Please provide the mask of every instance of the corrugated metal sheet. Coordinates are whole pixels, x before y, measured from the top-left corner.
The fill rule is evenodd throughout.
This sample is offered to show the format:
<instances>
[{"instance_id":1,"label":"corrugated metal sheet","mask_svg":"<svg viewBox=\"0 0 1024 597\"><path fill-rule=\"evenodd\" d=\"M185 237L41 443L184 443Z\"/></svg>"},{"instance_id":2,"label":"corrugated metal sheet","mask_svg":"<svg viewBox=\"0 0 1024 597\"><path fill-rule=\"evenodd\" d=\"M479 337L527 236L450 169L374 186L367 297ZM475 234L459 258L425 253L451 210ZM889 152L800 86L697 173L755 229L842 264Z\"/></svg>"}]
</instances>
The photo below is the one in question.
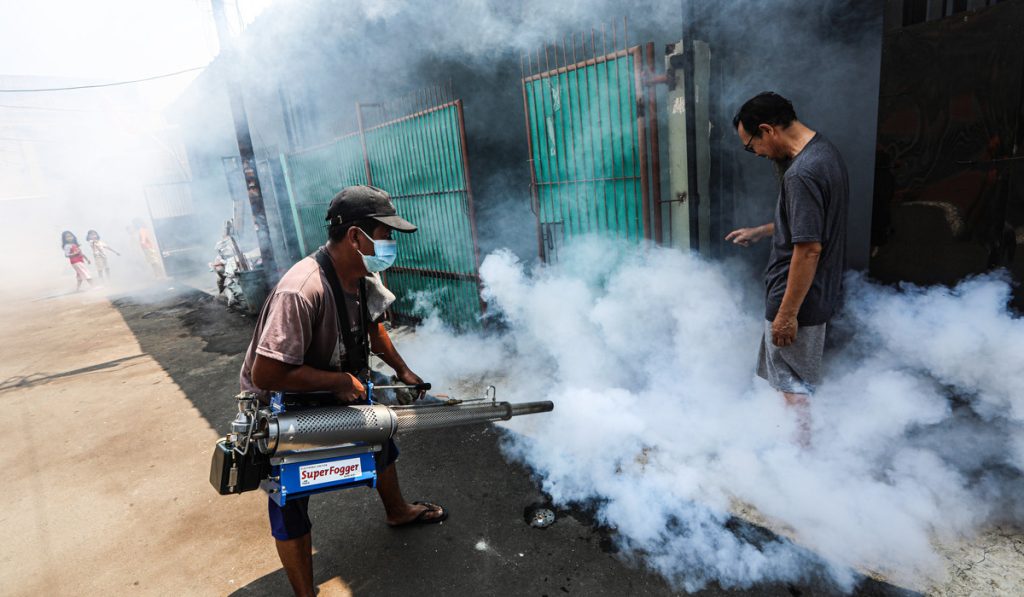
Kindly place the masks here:
<instances>
[{"instance_id":1,"label":"corrugated metal sheet","mask_svg":"<svg viewBox=\"0 0 1024 597\"><path fill-rule=\"evenodd\" d=\"M329 143L289 154L281 154L280 158L284 174L300 249L303 255L308 255L327 240L325 214L331 198L347 186L367 183L358 133L352 133Z\"/></svg>"},{"instance_id":2,"label":"corrugated metal sheet","mask_svg":"<svg viewBox=\"0 0 1024 597\"><path fill-rule=\"evenodd\" d=\"M374 184L391 193L399 213L419 226L419 232L409 235L398 235L399 255L395 266L388 271L388 284L400 298L395 307L396 313L416 316L415 298L420 293L427 293L446 321L462 326L475 325L481 313L475 233L463 143L461 103L456 101L369 129L365 134L367 151Z\"/></svg>"},{"instance_id":3,"label":"corrugated metal sheet","mask_svg":"<svg viewBox=\"0 0 1024 597\"><path fill-rule=\"evenodd\" d=\"M421 301L436 306L445 321L458 327L478 327L482 308L479 296L478 258L471 196L465 152L465 141L461 101L457 100L372 127L363 132L347 135L327 145L281 156L300 245L305 255L326 241L325 214L331 197L346 186L371 183L389 192L400 215L419 226L417 234L397 234L399 255L395 265L386 272L386 283L399 298L391 310L396 317L414 319L422 316Z\"/></svg>"},{"instance_id":4,"label":"corrugated metal sheet","mask_svg":"<svg viewBox=\"0 0 1024 597\"><path fill-rule=\"evenodd\" d=\"M604 234L633 241L651 237L647 183L645 129L640 81L642 58L638 46L532 74L524 73L523 90L531 157L533 193L542 236L541 256L548 260L557 259L558 245L582 234ZM536 64L530 58L530 71L538 70L542 62L538 54Z\"/></svg>"}]
</instances>

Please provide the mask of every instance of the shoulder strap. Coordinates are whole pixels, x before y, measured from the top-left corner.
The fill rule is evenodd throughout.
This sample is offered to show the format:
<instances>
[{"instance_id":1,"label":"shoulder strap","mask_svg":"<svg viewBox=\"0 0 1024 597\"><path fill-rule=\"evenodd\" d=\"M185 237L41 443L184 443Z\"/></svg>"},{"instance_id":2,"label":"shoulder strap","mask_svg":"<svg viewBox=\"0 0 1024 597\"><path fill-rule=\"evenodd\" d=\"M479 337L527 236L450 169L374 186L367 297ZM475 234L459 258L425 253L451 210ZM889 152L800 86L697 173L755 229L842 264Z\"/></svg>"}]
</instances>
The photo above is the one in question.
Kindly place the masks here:
<instances>
[{"instance_id":1,"label":"shoulder strap","mask_svg":"<svg viewBox=\"0 0 1024 597\"><path fill-rule=\"evenodd\" d=\"M370 356L371 350L368 334L370 329L371 322L369 312L370 308L367 297L367 283L365 277L361 277L359 281L359 293L360 307L359 311L360 325L359 325L361 345L361 352L357 353L361 358L361 365L360 370L366 369L369 377Z\"/></svg>"},{"instance_id":2,"label":"shoulder strap","mask_svg":"<svg viewBox=\"0 0 1024 597\"><path fill-rule=\"evenodd\" d=\"M369 311L370 309L367 296L367 282L365 276L359 279L359 296L361 308L360 313L361 323L360 321L361 329L365 334L368 334L371 324ZM367 361L369 360L369 356L367 352Z\"/></svg>"},{"instance_id":3,"label":"shoulder strap","mask_svg":"<svg viewBox=\"0 0 1024 597\"><path fill-rule=\"evenodd\" d=\"M360 306L360 315L358 323L359 338L355 337L351 329L351 322L345 302L345 296L340 284L330 256L322 249L315 254L316 260L323 271L334 296L338 320L343 343L345 347L345 357L342 366L342 370L359 375L368 365L368 352L369 348L366 335L365 318L365 301ZM362 280L360 288L362 294L364 286Z\"/></svg>"}]
</instances>

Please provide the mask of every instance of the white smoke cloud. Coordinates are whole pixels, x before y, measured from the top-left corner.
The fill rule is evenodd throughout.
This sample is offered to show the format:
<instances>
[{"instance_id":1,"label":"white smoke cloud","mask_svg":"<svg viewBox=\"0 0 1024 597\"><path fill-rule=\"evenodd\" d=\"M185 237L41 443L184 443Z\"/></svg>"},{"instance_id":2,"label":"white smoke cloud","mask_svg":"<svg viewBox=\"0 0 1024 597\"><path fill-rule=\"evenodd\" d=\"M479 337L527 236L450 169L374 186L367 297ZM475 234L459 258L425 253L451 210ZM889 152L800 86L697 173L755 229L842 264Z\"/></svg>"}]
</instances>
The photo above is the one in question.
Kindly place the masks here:
<instances>
[{"instance_id":1,"label":"white smoke cloud","mask_svg":"<svg viewBox=\"0 0 1024 597\"><path fill-rule=\"evenodd\" d=\"M944 565L933 544L974 533L984 522L1020 516L1014 496L1021 465L1024 326L1006 311L1008 284L999 277L976 278L953 289L887 289L851 276L844 327L853 329L852 339L829 355L825 380L812 400L815 445L803 451L792 443L796 423L778 395L753 374L762 316L756 302L718 266L672 250L656 248L641 250L591 238L570 248L561 264L529 270L508 251L489 255L480 268L491 315L503 319L504 331L491 337L455 336L435 326L401 344L403 355L425 378L452 379L465 375L502 377L502 398L518 401L549 399L557 405L551 414L513 420L506 453L532 466L556 505L581 504L595 508L598 520L615 529L621 548L683 589L697 590L713 580L726 587L745 587L757 582L801 580L825 570L838 587L851 590L859 572L878 572L893 582L924 586L943 579ZM782 537L751 537L729 521L737 509L764 521Z\"/></svg>"}]
</instances>

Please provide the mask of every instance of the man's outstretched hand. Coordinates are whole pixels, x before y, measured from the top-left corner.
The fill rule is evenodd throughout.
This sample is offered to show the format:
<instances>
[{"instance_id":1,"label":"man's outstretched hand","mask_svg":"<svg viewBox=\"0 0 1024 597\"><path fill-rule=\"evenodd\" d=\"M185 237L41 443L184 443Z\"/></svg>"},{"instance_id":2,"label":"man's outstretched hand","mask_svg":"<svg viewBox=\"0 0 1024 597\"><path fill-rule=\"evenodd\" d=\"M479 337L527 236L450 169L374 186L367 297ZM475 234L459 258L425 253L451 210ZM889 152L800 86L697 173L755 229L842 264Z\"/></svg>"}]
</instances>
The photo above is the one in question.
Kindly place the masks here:
<instances>
[{"instance_id":1,"label":"man's outstretched hand","mask_svg":"<svg viewBox=\"0 0 1024 597\"><path fill-rule=\"evenodd\" d=\"M757 242L771 234L766 224L762 226L741 228L733 231L725 236L725 240L745 247Z\"/></svg>"}]
</instances>

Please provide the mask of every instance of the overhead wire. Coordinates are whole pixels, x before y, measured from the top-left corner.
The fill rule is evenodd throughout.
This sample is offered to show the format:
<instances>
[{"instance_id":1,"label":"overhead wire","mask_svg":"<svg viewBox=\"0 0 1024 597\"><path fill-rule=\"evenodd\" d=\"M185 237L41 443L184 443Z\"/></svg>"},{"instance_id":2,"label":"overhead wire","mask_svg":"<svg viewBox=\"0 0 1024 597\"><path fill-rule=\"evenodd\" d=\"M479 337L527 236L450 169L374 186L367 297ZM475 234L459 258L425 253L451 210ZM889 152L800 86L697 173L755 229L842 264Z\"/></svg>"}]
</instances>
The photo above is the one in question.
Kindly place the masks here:
<instances>
[{"instance_id":1,"label":"overhead wire","mask_svg":"<svg viewBox=\"0 0 1024 597\"><path fill-rule=\"evenodd\" d=\"M142 114L149 113L158 113L160 110L152 109L139 109L117 108L102 109L98 108L75 108L44 106L20 105L0 104L0 109L25 110L30 110L56 112L95 113L109 113L113 112L136 113Z\"/></svg>"},{"instance_id":2,"label":"overhead wire","mask_svg":"<svg viewBox=\"0 0 1024 597\"><path fill-rule=\"evenodd\" d=\"M175 76L199 70L206 68L206 66L199 66L168 73L137 79L113 82L73 86L42 88L10 89L4 89L0 88L0 93L27 93L64 91L99 88L126 85L156 80Z\"/></svg>"}]
</instances>

